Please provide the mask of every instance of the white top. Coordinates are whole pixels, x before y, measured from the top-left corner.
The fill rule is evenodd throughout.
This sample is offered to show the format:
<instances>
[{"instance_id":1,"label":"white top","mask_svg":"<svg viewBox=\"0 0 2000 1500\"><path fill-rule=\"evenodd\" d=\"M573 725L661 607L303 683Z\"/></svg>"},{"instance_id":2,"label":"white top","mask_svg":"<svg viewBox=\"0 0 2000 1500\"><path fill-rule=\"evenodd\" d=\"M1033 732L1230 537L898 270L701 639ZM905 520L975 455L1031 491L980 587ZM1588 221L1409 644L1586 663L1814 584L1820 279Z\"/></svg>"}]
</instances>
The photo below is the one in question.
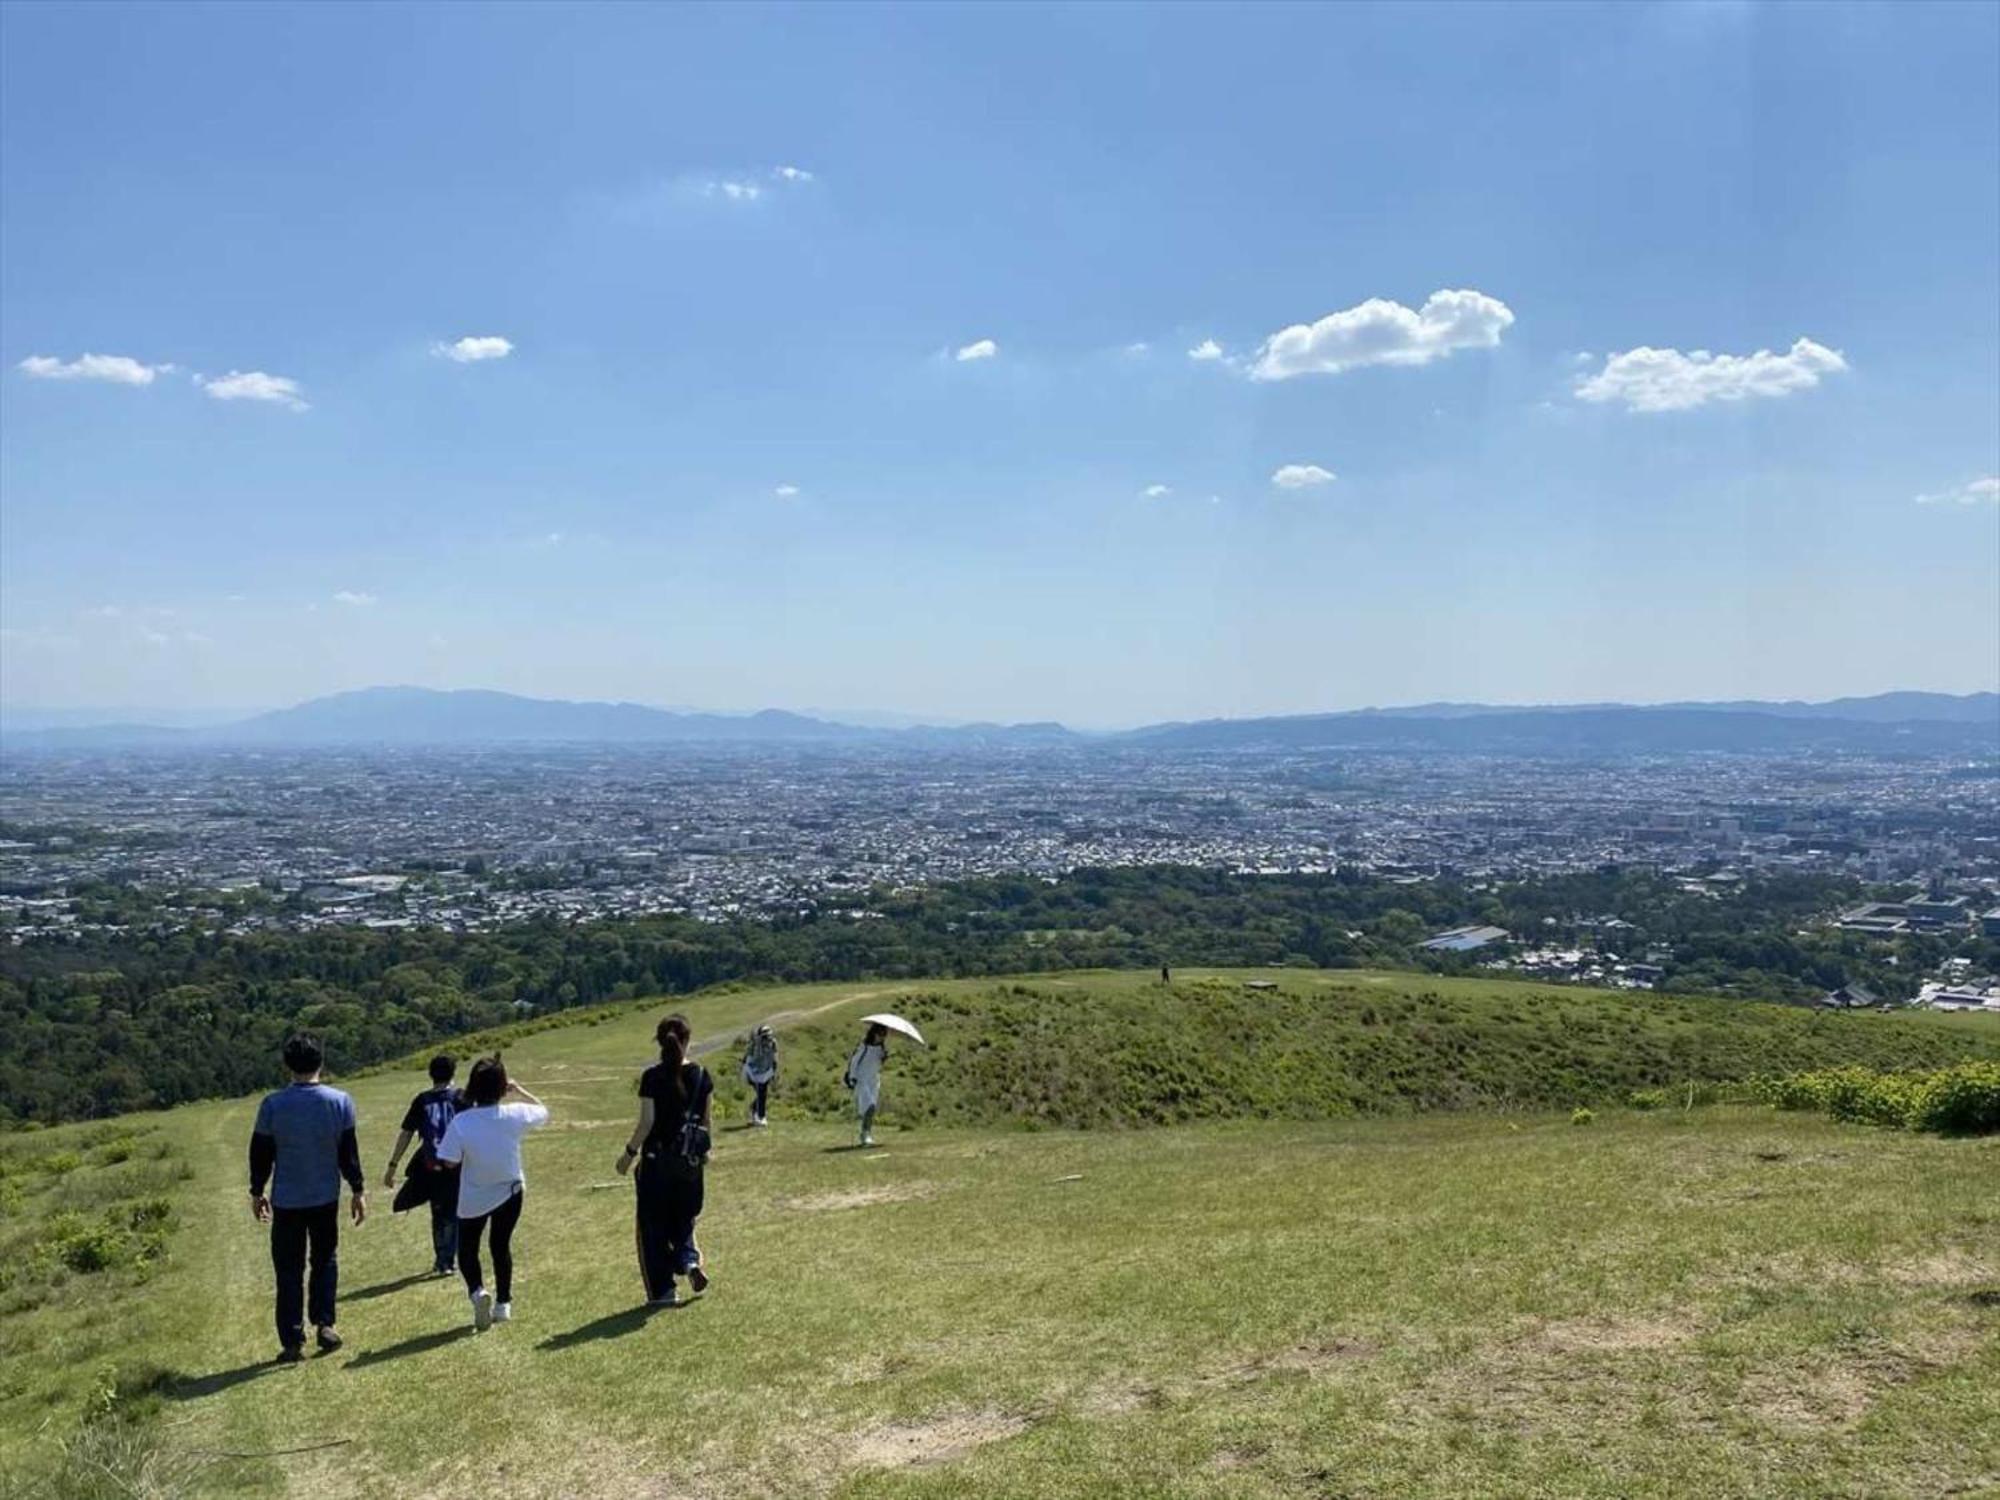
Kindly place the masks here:
<instances>
[{"instance_id":1,"label":"white top","mask_svg":"<svg viewBox=\"0 0 2000 1500\"><path fill-rule=\"evenodd\" d=\"M526 1132L549 1122L549 1110L540 1104L506 1103L460 1110L452 1119L435 1153L440 1161L461 1164L458 1217L477 1218L494 1211L525 1186L520 1143Z\"/></svg>"},{"instance_id":2,"label":"white top","mask_svg":"<svg viewBox=\"0 0 2000 1500\"><path fill-rule=\"evenodd\" d=\"M854 1089L857 1112L863 1114L877 1107L879 1102L881 1073L887 1049L879 1044L864 1044L859 1046L848 1062L847 1073L854 1081Z\"/></svg>"}]
</instances>

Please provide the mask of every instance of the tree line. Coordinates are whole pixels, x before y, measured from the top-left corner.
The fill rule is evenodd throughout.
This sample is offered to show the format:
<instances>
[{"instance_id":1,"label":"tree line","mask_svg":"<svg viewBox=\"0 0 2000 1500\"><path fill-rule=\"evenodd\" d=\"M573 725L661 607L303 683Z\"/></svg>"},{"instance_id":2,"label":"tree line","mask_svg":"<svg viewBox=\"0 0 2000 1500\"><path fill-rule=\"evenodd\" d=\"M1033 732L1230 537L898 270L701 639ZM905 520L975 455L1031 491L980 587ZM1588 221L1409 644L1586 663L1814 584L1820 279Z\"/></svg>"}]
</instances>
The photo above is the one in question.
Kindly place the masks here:
<instances>
[{"instance_id":1,"label":"tree line","mask_svg":"<svg viewBox=\"0 0 2000 1500\"><path fill-rule=\"evenodd\" d=\"M688 992L721 982L977 976L1043 970L1171 964L1409 967L1466 972L1484 955L1431 955L1418 945L1440 927L1489 922L1534 942L1578 940L1578 917L1614 915L1633 925L1616 939L1632 959L1668 947L1661 989L1797 1001L1853 980L1890 995L1908 992L1910 976L1951 950L1934 938L1935 956L1807 925L1865 892L1852 880L1774 875L1722 897L1690 891L1672 876L1617 870L1489 885L1436 880L1409 884L1361 875L1251 877L1175 866L1079 871L1059 879L999 876L873 896L864 907L712 922L668 914L571 924L546 919L480 932L349 927L233 934L194 925L33 941L0 950L0 1124L87 1118L252 1090L268 1083L283 1035L300 1026L320 1032L341 1069L351 1069L475 1030L603 1001Z\"/></svg>"}]
</instances>

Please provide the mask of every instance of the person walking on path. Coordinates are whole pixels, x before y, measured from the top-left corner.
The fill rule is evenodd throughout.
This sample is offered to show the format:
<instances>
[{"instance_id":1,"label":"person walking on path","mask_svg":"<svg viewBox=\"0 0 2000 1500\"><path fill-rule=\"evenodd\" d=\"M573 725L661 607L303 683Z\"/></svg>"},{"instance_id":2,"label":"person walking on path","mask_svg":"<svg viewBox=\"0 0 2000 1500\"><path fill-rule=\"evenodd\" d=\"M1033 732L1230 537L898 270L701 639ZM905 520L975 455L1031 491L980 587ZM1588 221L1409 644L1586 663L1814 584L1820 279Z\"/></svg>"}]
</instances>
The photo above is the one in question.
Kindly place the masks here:
<instances>
[{"instance_id":1,"label":"person walking on path","mask_svg":"<svg viewBox=\"0 0 2000 1500\"><path fill-rule=\"evenodd\" d=\"M860 1123L860 1145L865 1148L874 1146L872 1129L879 1103L881 1074L887 1055L887 1029L878 1024L870 1024L862 1041L848 1061L843 1082L854 1094L856 1108Z\"/></svg>"},{"instance_id":2,"label":"person walking on path","mask_svg":"<svg viewBox=\"0 0 2000 1500\"><path fill-rule=\"evenodd\" d=\"M482 1333L494 1323L511 1322L512 1238L521 1216L526 1187L521 1148L525 1133L548 1123L549 1112L539 1099L509 1078L499 1054L476 1061L467 1080L464 1105L452 1118L437 1149L438 1160L460 1167L457 1237L458 1265L469 1293L474 1328ZM490 1225L495 1284L491 1294L485 1286L479 1246Z\"/></svg>"},{"instance_id":3,"label":"person walking on path","mask_svg":"<svg viewBox=\"0 0 2000 1500\"><path fill-rule=\"evenodd\" d=\"M285 1043L282 1060L293 1077L289 1087L266 1095L259 1105L249 1148L249 1188L253 1214L259 1223L268 1223L275 1280L275 1320L283 1364L304 1359L304 1318L311 1318L320 1351L331 1353L343 1344L336 1330L339 1185L344 1177L351 1190L351 1217L357 1228L366 1217L365 1185L356 1133L356 1112L350 1096L321 1082L324 1052L316 1037L298 1032ZM302 1294L310 1254L310 1280Z\"/></svg>"},{"instance_id":4,"label":"person walking on path","mask_svg":"<svg viewBox=\"0 0 2000 1500\"><path fill-rule=\"evenodd\" d=\"M710 1283L695 1237L695 1225L705 1203L705 1164L709 1150L713 1081L706 1069L689 1057L691 1033L684 1016L674 1015L661 1020L656 1035L661 1061L645 1070L639 1083L640 1105L637 1125L615 1167L622 1176L636 1165L636 1239L643 1285L650 1304L672 1306L676 1304L675 1277L684 1274L693 1293L704 1293Z\"/></svg>"},{"instance_id":5,"label":"person walking on path","mask_svg":"<svg viewBox=\"0 0 2000 1500\"><path fill-rule=\"evenodd\" d=\"M434 1261L433 1274L442 1278L455 1271L459 1170L437 1159L437 1149L451 1121L463 1103L463 1095L452 1083L457 1064L451 1056L440 1054L431 1060L428 1073L433 1087L416 1095L407 1109L385 1173L383 1187L395 1188L397 1166L414 1138L419 1144L406 1176L404 1190L393 1199L393 1212L400 1214L424 1202L429 1204Z\"/></svg>"},{"instance_id":6,"label":"person walking on path","mask_svg":"<svg viewBox=\"0 0 2000 1500\"><path fill-rule=\"evenodd\" d=\"M751 1124L760 1127L768 1126L768 1093L776 1075L778 1064L778 1043L772 1027L767 1024L758 1026L749 1040L742 1067L743 1077L755 1092L750 1113Z\"/></svg>"}]
</instances>

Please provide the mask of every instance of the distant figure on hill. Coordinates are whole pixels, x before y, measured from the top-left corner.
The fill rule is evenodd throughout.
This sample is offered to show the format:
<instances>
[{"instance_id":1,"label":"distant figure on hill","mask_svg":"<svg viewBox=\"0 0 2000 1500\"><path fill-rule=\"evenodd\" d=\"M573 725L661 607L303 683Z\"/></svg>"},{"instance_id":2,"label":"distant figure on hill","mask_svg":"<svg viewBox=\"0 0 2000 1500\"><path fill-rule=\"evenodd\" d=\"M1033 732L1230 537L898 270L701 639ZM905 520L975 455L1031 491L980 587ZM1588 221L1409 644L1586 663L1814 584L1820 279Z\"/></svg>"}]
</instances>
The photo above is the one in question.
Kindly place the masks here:
<instances>
[{"instance_id":1,"label":"distant figure on hill","mask_svg":"<svg viewBox=\"0 0 2000 1500\"><path fill-rule=\"evenodd\" d=\"M751 1124L761 1127L768 1125L768 1091L776 1075L778 1064L778 1043L773 1029L768 1025L759 1025L749 1040L742 1066L743 1076L754 1092L750 1115Z\"/></svg>"},{"instance_id":2,"label":"distant figure on hill","mask_svg":"<svg viewBox=\"0 0 2000 1500\"><path fill-rule=\"evenodd\" d=\"M1162 984L1171 984L1171 973L1168 965L1162 964L1160 972L1160 977Z\"/></svg>"},{"instance_id":3,"label":"distant figure on hill","mask_svg":"<svg viewBox=\"0 0 2000 1500\"><path fill-rule=\"evenodd\" d=\"M549 1122L549 1110L526 1089L509 1079L500 1055L475 1061L469 1076L462 1106L450 1121L436 1152L439 1161L461 1167L457 1204L457 1248L460 1271L467 1286L475 1329L482 1332L495 1322L511 1322L512 1261L511 1242L522 1213L526 1186L520 1146L526 1133ZM495 1283L492 1294L485 1287L479 1247L490 1224Z\"/></svg>"},{"instance_id":4,"label":"distant figure on hill","mask_svg":"<svg viewBox=\"0 0 2000 1500\"><path fill-rule=\"evenodd\" d=\"M356 1227L366 1219L365 1184L356 1134L356 1112L350 1096L321 1082L324 1051L316 1037L300 1032L285 1042L282 1060L294 1079L288 1088L266 1095L258 1108L249 1150L250 1200L256 1220L268 1224L275 1281L275 1316L281 1363L302 1361L305 1340L303 1316L309 1315L321 1350L328 1353L342 1346L336 1328L339 1183L344 1176L352 1191L351 1216ZM301 1295L309 1251L311 1266L309 1288Z\"/></svg>"},{"instance_id":5,"label":"distant figure on hill","mask_svg":"<svg viewBox=\"0 0 2000 1500\"><path fill-rule=\"evenodd\" d=\"M856 1110L860 1121L860 1145L867 1148L874 1145L872 1130L879 1103L882 1070L887 1056L887 1031L881 1024L872 1024L848 1062L842 1082L854 1093Z\"/></svg>"},{"instance_id":6,"label":"distant figure on hill","mask_svg":"<svg viewBox=\"0 0 2000 1500\"><path fill-rule=\"evenodd\" d=\"M686 1018L674 1014L662 1020L655 1033L661 1061L645 1070L639 1082L640 1105L637 1124L615 1166L622 1176L638 1164L635 1180L638 1253L643 1284L649 1304L671 1306L676 1303L675 1276L684 1274L693 1293L703 1293L710 1284L695 1237L696 1222L705 1204L705 1163L709 1153L713 1082L706 1069L689 1057L691 1034Z\"/></svg>"},{"instance_id":7,"label":"distant figure on hill","mask_svg":"<svg viewBox=\"0 0 2000 1500\"><path fill-rule=\"evenodd\" d=\"M464 1095L451 1084L457 1067L452 1057L440 1054L428 1064L432 1087L414 1096L405 1115L385 1173L383 1187L394 1189L397 1166L414 1137L419 1143L402 1188L392 1203L394 1213L401 1214L424 1202L429 1204L435 1276L448 1276L455 1270L459 1169L437 1159L437 1149L453 1117L463 1105Z\"/></svg>"}]
</instances>

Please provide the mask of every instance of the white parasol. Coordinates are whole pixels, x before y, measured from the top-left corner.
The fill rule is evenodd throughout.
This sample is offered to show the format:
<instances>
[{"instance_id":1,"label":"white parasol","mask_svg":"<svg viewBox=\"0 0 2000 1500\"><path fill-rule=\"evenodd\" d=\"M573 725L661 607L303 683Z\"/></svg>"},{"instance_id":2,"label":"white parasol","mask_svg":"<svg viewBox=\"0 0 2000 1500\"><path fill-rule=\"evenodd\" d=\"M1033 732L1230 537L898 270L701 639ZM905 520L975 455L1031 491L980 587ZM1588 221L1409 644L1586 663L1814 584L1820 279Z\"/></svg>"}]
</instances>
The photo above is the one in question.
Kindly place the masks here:
<instances>
[{"instance_id":1,"label":"white parasol","mask_svg":"<svg viewBox=\"0 0 2000 1500\"><path fill-rule=\"evenodd\" d=\"M892 1013L879 1013L862 1017L863 1025L877 1025L908 1038L921 1046L928 1046L916 1025L900 1016Z\"/></svg>"}]
</instances>

